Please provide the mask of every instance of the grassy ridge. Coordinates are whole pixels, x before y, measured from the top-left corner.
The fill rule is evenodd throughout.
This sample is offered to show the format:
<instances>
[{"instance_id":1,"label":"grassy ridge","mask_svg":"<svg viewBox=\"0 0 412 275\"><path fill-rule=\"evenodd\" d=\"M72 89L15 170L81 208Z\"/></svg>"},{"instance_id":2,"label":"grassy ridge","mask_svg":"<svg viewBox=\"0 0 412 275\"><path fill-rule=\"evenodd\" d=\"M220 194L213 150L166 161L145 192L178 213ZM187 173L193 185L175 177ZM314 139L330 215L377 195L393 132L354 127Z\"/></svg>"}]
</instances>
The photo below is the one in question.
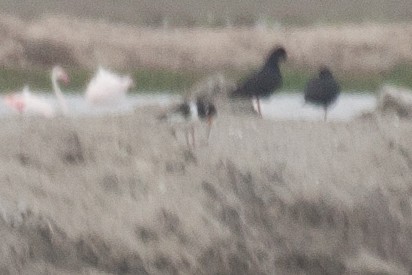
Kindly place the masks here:
<instances>
[{"instance_id":1,"label":"grassy ridge","mask_svg":"<svg viewBox=\"0 0 412 275\"><path fill-rule=\"evenodd\" d=\"M188 90L198 81L212 73L208 71L180 71L147 69L132 72L132 76L135 81L137 92L162 92L169 91L175 93L182 93ZM401 65L388 72L383 74L355 75L336 75L342 86L343 90L374 92L384 83L389 83L412 88L412 65ZM0 91L2 93L21 89L26 84L36 90L51 90L51 86L49 72L45 70L33 69L29 70L19 69L6 69L4 68L0 70ZM283 69L284 79L283 90L302 90L305 84L312 75L309 71L287 68ZM70 84L63 89L70 91L84 91L88 81L92 76L92 72L85 70L70 70ZM252 71L225 71L224 73L227 78L240 82Z\"/></svg>"},{"instance_id":2,"label":"grassy ridge","mask_svg":"<svg viewBox=\"0 0 412 275\"><path fill-rule=\"evenodd\" d=\"M142 0L138 1L126 0L121 1L103 0L46 0L38 1L16 0L0 0L0 5L3 11L32 19L48 13L69 15L83 18L98 19L102 18L114 22L122 22L130 24L158 26L166 23L170 25L185 26L223 26L228 24L235 25L255 25L258 21L279 22L289 25L304 25L322 22L354 22L369 21L388 22L408 20L412 19L412 2L408 0L389 1L385 0L364 0L360 1L352 0L345 1L331 0L292 0L288 1L274 0L243 1L233 0L212 0L208 1L194 0Z\"/></svg>"}]
</instances>

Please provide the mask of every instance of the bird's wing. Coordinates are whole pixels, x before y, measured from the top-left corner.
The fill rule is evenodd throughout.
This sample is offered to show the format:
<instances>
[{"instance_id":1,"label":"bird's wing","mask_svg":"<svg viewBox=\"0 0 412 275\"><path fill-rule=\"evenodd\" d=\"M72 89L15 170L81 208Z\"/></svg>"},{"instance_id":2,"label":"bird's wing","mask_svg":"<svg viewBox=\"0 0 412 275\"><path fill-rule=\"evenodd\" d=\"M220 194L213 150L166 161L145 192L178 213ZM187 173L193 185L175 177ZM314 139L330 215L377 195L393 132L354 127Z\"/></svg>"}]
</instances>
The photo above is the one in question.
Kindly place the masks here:
<instances>
[{"instance_id":1,"label":"bird's wing","mask_svg":"<svg viewBox=\"0 0 412 275\"><path fill-rule=\"evenodd\" d=\"M328 80L316 78L314 78L309 81L308 82L305 88L304 92L305 96L305 100L314 101L320 101L318 102L328 101L330 97L331 98L335 97L340 91L340 87L338 83L333 79Z\"/></svg>"},{"instance_id":2,"label":"bird's wing","mask_svg":"<svg viewBox=\"0 0 412 275\"><path fill-rule=\"evenodd\" d=\"M248 78L235 90L229 95L232 97L237 97L241 98L248 97L252 97L256 88L258 84L261 81L262 77L261 71L253 74Z\"/></svg>"},{"instance_id":3,"label":"bird's wing","mask_svg":"<svg viewBox=\"0 0 412 275\"><path fill-rule=\"evenodd\" d=\"M110 99L110 98L126 94L128 87L129 86L125 85L125 81L123 77L114 73L109 71L102 68L99 68L95 75L89 83L86 89L85 95L88 100L95 101Z\"/></svg>"},{"instance_id":4,"label":"bird's wing","mask_svg":"<svg viewBox=\"0 0 412 275\"><path fill-rule=\"evenodd\" d=\"M256 94L266 95L271 93L274 90L280 87L282 83L282 78L280 73L276 71L271 70L265 67L262 70L254 74L243 83L239 88L232 92L231 97L251 97Z\"/></svg>"},{"instance_id":5,"label":"bird's wing","mask_svg":"<svg viewBox=\"0 0 412 275\"><path fill-rule=\"evenodd\" d=\"M31 94L29 97L25 98L26 109L24 110L28 113L38 114L42 115L46 117L50 117L54 116L55 111L52 105L43 98L40 97L36 95Z\"/></svg>"},{"instance_id":6,"label":"bird's wing","mask_svg":"<svg viewBox=\"0 0 412 275\"><path fill-rule=\"evenodd\" d=\"M305 101L317 101L321 100L324 94L324 89L322 81L318 78L313 78L308 81L305 87L304 94Z\"/></svg>"}]
</instances>

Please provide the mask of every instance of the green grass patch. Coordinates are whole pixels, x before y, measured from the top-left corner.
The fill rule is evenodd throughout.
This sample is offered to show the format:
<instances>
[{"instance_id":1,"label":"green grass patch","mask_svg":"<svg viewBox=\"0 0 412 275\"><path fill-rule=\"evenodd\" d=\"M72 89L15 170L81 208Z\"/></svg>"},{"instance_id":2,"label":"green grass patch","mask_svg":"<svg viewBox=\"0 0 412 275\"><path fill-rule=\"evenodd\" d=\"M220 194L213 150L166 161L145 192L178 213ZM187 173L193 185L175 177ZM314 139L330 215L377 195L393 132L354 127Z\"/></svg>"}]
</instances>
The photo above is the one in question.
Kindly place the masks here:
<instances>
[{"instance_id":1,"label":"green grass patch","mask_svg":"<svg viewBox=\"0 0 412 275\"><path fill-rule=\"evenodd\" d=\"M48 76L44 71L38 70L14 69L6 69L2 68L0 71L0 87L2 92L8 92L17 90L21 89L24 85L28 85L32 88L51 89L51 85Z\"/></svg>"},{"instance_id":2,"label":"green grass patch","mask_svg":"<svg viewBox=\"0 0 412 275\"><path fill-rule=\"evenodd\" d=\"M412 64L404 64L396 67L385 76L384 79L386 83L408 87L412 88Z\"/></svg>"},{"instance_id":3,"label":"green grass patch","mask_svg":"<svg viewBox=\"0 0 412 275\"><path fill-rule=\"evenodd\" d=\"M178 93L182 93L191 87L198 81L207 76L207 72L191 71L182 71L160 70L139 70L132 74L134 80L138 91L143 91L158 92L169 91Z\"/></svg>"},{"instance_id":4,"label":"green grass patch","mask_svg":"<svg viewBox=\"0 0 412 275\"><path fill-rule=\"evenodd\" d=\"M374 92L378 90L380 86L384 84L388 84L410 88L412 89L412 64L403 64L395 67L390 71L374 74L357 74L337 76L341 83L344 90L350 90Z\"/></svg>"},{"instance_id":5,"label":"green grass patch","mask_svg":"<svg viewBox=\"0 0 412 275\"><path fill-rule=\"evenodd\" d=\"M160 92L183 93L187 91L197 82L213 73L209 71L184 70L178 71L162 69L145 69L132 72L131 74L136 84L135 92ZM382 84L387 83L412 88L412 65L405 65L396 66L393 70L384 73L376 74L357 74L349 75L335 74L344 91L375 92ZM5 92L16 91L22 89L24 85L28 85L34 90L52 91L49 70L32 69L0 68L0 92ZM283 90L303 91L306 83L312 76L313 72L306 70L284 67L282 70L284 78ZM81 69L72 69L68 71L71 80L69 85L62 88L67 92L84 92L88 82L93 75L93 72ZM250 70L235 71L223 71L226 77L240 83L250 74L254 71Z\"/></svg>"},{"instance_id":6,"label":"green grass patch","mask_svg":"<svg viewBox=\"0 0 412 275\"><path fill-rule=\"evenodd\" d=\"M207 75L207 72L183 71L160 70L152 69L134 71L131 73L136 85L135 91L140 92L163 92L167 91L179 93L189 89L195 83ZM32 69L1 68L0 71L0 93L21 90L25 85L29 85L30 89L48 91L52 90L50 70ZM67 71L70 77L70 84L61 88L66 92L84 92L88 83L93 76L93 72L81 69L72 69Z\"/></svg>"}]
</instances>

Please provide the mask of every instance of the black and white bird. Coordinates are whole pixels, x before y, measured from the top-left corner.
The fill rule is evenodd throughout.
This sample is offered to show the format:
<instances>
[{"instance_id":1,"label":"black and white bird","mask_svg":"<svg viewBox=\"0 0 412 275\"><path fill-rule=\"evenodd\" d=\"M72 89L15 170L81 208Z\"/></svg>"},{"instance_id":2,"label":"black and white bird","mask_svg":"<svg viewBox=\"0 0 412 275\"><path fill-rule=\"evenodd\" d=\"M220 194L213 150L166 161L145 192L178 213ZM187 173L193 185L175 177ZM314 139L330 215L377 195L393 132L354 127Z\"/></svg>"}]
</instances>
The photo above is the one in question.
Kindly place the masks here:
<instances>
[{"instance_id":1,"label":"black and white bird","mask_svg":"<svg viewBox=\"0 0 412 275\"><path fill-rule=\"evenodd\" d=\"M338 83L335 79L331 71L328 67L325 66L320 68L318 76L313 78L309 80L305 88L304 93L304 97L305 103L309 103L322 106L324 109L324 120L327 121L327 114L328 108L331 104L335 102L339 95L341 91L340 85Z\"/></svg>"},{"instance_id":2,"label":"black and white bird","mask_svg":"<svg viewBox=\"0 0 412 275\"><path fill-rule=\"evenodd\" d=\"M195 147L195 132L194 128L196 123L204 121L207 123L207 141L209 138L211 129L213 122L213 120L217 114L216 106L210 101L204 98L199 97L194 101L186 101L175 106L168 112L164 115L159 118L166 119L172 126L177 127L183 127L185 131L185 136L188 147L190 145L189 139L191 134L192 140L192 146Z\"/></svg>"},{"instance_id":3,"label":"black and white bird","mask_svg":"<svg viewBox=\"0 0 412 275\"><path fill-rule=\"evenodd\" d=\"M258 114L262 117L260 103L260 98L268 97L274 93L277 89L281 88L282 84L282 77L281 72L279 67L279 63L287 59L287 55L286 50L282 47L277 46L273 49L266 60L262 68L258 72L253 74L235 90L230 94L230 98L256 98L257 104Z\"/></svg>"}]
</instances>

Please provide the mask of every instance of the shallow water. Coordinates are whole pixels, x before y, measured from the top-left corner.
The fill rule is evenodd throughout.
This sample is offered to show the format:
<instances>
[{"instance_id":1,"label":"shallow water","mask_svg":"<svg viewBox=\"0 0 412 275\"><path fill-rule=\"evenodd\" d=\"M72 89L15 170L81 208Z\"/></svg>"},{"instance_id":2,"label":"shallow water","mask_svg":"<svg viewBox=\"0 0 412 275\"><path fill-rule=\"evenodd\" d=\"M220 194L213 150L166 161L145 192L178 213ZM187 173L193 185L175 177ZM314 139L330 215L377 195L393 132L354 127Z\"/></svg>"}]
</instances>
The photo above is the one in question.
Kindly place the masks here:
<instances>
[{"instance_id":1,"label":"shallow water","mask_svg":"<svg viewBox=\"0 0 412 275\"><path fill-rule=\"evenodd\" d=\"M89 105L81 94L66 94L65 97L69 110L71 116L97 116L106 114L123 113L133 112L135 108L140 106L161 105L167 105L180 99L178 96L167 94L132 94L118 101L111 105L103 105L95 106ZM56 99L54 95L47 93L35 93L39 96L53 106L56 110L60 110ZM10 109L1 100L0 109L0 116L20 115L14 111Z\"/></svg>"},{"instance_id":2,"label":"shallow water","mask_svg":"<svg viewBox=\"0 0 412 275\"><path fill-rule=\"evenodd\" d=\"M172 95L166 94L131 94L121 101L113 105L101 106L96 107L88 105L80 94L76 94L66 95L67 102L72 115L75 116L88 116L101 115L109 113L124 113L131 112L137 107L141 106L160 105L164 106L180 100L180 96ZM323 110L321 107L305 104L301 93L279 93L266 100L262 100L262 113L265 118L280 120L323 120ZM374 94L360 93L343 93L339 98L334 105L332 105L328 113L328 120L349 120L354 117L374 108L376 104L376 98ZM6 107L3 102L0 105L0 116L6 116L19 115ZM50 94L42 93L41 96L57 108L57 102L54 96Z\"/></svg>"},{"instance_id":3,"label":"shallow water","mask_svg":"<svg viewBox=\"0 0 412 275\"><path fill-rule=\"evenodd\" d=\"M324 116L324 111L322 107L304 103L303 95L299 93L280 93L274 95L269 99L262 102L262 116L269 118L279 120L323 120ZM366 93L343 93L333 105L331 105L328 111L328 121L346 121L358 116L364 112L369 111L374 109L376 105L376 97L374 94Z\"/></svg>"}]
</instances>

